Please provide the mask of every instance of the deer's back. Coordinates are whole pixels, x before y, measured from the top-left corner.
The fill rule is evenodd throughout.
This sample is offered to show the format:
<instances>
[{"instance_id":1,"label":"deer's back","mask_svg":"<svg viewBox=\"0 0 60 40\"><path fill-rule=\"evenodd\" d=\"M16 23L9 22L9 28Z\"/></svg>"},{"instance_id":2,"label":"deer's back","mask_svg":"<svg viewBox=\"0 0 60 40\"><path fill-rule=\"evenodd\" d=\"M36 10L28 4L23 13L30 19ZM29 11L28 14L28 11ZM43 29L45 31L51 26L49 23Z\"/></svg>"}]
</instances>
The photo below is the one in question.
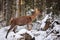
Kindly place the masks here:
<instances>
[{"instance_id":1,"label":"deer's back","mask_svg":"<svg viewBox=\"0 0 60 40\"><path fill-rule=\"evenodd\" d=\"M21 16L23 17L16 18L12 21L14 21L16 25L24 25L30 23L32 20L30 16Z\"/></svg>"}]
</instances>

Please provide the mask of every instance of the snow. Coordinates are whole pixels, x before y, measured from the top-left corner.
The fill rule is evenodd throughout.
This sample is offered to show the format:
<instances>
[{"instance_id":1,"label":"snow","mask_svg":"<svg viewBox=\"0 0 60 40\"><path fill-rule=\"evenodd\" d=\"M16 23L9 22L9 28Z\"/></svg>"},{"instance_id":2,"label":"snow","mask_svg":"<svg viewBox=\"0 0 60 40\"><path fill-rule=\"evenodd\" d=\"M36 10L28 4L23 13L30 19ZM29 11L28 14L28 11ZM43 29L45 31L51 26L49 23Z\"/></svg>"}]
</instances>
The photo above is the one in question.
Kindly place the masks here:
<instances>
[{"instance_id":1,"label":"snow","mask_svg":"<svg viewBox=\"0 0 60 40\"><path fill-rule=\"evenodd\" d=\"M47 34L46 31L41 31L41 30L40 31L37 31L37 30L31 30L31 31L28 31L27 29L22 29L16 33L15 33L11 31L9 34L7 39L5 37L7 30L5 30L6 29L6 27L1 29L0 29L0 40L16 40L22 38L22 36L20 34L24 34L24 33L27 33L32 36L32 38L35 37L35 40L52 40L58 37L57 36L53 36L55 34L51 33L50 35L47 36ZM59 28L58 30L60 30ZM56 27L57 28L57 27ZM55 29L55 28L54 28ZM47 36L47 37L46 37Z\"/></svg>"},{"instance_id":2,"label":"snow","mask_svg":"<svg viewBox=\"0 0 60 40\"><path fill-rule=\"evenodd\" d=\"M57 25L56 23L54 24L55 26L53 29L60 32L60 25Z\"/></svg>"},{"instance_id":3,"label":"snow","mask_svg":"<svg viewBox=\"0 0 60 40\"><path fill-rule=\"evenodd\" d=\"M52 40L56 38L58 36L52 36L55 34L51 33L48 37L43 40Z\"/></svg>"}]
</instances>

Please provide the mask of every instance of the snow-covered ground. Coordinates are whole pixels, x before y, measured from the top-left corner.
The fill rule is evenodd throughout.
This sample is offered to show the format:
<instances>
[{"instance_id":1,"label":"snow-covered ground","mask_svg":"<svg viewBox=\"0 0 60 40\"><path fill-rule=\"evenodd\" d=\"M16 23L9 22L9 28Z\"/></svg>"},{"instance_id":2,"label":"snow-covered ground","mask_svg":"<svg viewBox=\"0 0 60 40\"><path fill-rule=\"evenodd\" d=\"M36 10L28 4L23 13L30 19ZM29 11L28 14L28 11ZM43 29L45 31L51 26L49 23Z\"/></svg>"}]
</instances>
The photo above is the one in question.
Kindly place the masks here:
<instances>
[{"instance_id":1,"label":"snow-covered ground","mask_svg":"<svg viewBox=\"0 0 60 40\"><path fill-rule=\"evenodd\" d=\"M52 32L51 33L49 32L47 33L47 31L42 31L42 30L38 31L37 30L32 30L30 31L24 28L20 29L17 33L14 33L13 31L10 31L10 32L8 36L7 39L5 38L8 29L9 29L9 27L5 27L0 29L0 40L18 40L23 37L20 34L24 34L24 33L27 33L32 36L32 38L35 37L35 40L59 40L59 37L57 37L57 35L60 35L60 25L56 25L53 29L53 30L59 31L59 33L58 34ZM52 29L51 29L52 30ZM49 30L48 31L49 31Z\"/></svg>"}]
</instances>

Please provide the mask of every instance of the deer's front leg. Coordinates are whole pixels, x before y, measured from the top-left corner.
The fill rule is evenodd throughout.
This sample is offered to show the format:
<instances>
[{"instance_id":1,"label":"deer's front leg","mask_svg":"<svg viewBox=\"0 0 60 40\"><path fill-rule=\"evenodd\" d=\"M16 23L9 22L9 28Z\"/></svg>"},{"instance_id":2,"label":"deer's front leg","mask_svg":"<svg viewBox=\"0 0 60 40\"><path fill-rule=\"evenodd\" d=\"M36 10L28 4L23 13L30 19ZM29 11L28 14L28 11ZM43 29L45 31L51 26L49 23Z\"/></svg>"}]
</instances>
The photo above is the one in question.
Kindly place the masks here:
<instances>
[{"instance_id":1,"label":"deer's front leg","mask_svg":"<svg viewBox=\"0 0 60 40\"><path fill-rule=\"evenodd\" d=\"M17 26L16 25L13 29L13 32L16 33Z\"/></svg>"}]
</instances>

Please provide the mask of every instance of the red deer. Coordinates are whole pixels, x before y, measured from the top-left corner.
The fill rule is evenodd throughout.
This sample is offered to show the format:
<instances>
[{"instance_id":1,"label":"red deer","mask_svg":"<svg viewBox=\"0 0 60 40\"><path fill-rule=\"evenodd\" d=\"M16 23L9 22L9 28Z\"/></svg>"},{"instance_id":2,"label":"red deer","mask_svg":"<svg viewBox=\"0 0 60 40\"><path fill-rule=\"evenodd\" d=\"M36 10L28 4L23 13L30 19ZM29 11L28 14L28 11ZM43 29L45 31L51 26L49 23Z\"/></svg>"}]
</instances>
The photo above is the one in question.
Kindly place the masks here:
<instances>
[{"instance_id":1,"label":"red deer","mask_svg":"<svg viewBox=\"0 0 60 40\"><path fill-rule=\"evenodd\" d=\"M6 38L7 38L8 34L10 32L10 30L12 30L13 29L13 31L15 32L16 25L19 25L22 26L22 25L29 25L32 24L32 21L36 18L36 16L41 15L41 13L40 13L41 11L38 8L33 9L36 11L31 16L22 16L17 18L12 18L12 20L11 20L11 27L9 29L6 35ZM14 28L14 29L13 28Z\"/></svg>"}]
</instances>

